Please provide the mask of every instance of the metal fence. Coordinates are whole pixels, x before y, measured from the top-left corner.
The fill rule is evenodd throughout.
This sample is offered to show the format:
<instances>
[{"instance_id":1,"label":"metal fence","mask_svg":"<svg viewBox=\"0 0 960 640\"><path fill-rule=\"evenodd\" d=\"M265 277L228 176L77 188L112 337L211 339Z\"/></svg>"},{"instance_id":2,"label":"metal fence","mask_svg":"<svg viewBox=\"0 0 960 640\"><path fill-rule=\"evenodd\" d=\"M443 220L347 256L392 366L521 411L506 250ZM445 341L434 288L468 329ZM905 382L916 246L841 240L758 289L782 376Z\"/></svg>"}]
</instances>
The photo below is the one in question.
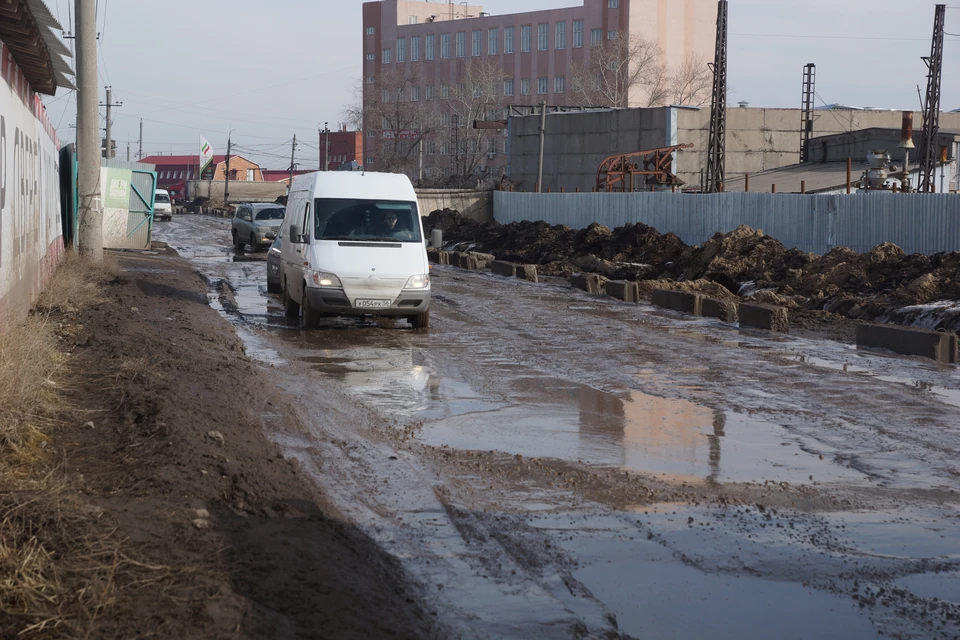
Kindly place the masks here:
<instances>
[{"instance_id":1,"label":"metal fence","mask_svg":"<svg viewBox=\"0 0 960 640\"><path fill-rule=\"evenodd\" d=\"M943 251L960 251L960 196L946 194L902 195L885 194L817 195L738 193L691 195L668 193L529 193L495 192L494 217L499 222L542 221L581 229L595 222L613 228L630 223L645 223L663 233L674 232L687 244L701 244L718 232L728 232L742 224L761 230L791 248L822 254L837 246L844 246L863 253L884 242L894 243L909 253L932 254Z\"/></svg>"}]
</instances>

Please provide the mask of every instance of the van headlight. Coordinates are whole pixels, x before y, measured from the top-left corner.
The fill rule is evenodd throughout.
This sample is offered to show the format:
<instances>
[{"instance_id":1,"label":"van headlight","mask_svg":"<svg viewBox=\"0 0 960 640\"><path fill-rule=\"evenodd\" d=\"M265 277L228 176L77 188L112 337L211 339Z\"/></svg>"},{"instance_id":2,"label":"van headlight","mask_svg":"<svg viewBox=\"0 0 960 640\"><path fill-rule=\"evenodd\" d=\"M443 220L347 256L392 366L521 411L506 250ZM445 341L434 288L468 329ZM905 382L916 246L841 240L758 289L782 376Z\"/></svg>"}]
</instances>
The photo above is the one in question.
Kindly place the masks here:
<instances>
[{"instance_id":1,"label":"van headlight","mask_svg":"<svg viewBox=\"0 0 960 640\"><path fill-rule=\"evenodd\" d=\"M423 290L429 288L430 284L429 274L421 274L410 277L404 287L405 290Z\"/></svg>"},{"instance_id":2,"label":"van headlight","mask_svg":"<svg viewBox=\"0 0 960 640\"><path fill-rule=\"evenodd\" d=\"M312 281L318 286L324 288L334 288L339 289L343 287L338 277L334 274L316 271L312 271Z\"/></svg>"}]
</instances>

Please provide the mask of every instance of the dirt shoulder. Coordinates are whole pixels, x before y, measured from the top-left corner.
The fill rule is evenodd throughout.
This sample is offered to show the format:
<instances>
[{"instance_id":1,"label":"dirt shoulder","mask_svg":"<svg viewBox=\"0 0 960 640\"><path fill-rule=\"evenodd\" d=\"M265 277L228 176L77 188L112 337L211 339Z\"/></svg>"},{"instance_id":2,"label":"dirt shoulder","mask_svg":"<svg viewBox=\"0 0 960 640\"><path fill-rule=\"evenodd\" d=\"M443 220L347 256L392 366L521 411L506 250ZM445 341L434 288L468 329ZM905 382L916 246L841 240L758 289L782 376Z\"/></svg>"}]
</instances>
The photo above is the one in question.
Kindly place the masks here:
<instances>
[{"instance_id":1,"label":"dirt shoulder","mask_svg":"<svg viewBox=\"0 0 960 640\"><path fill-rule=\"evenodd\" d=\"M37 536L69 565L72 557L89 551L75 541L92 537L105 541L100 571L63 573L80 591L95 580L111 584L90 618L65 622L60 629L41 629L25 637L168 638L422 638L435 636L431 614L423 608L418 590L408 584L399 563L342 518L266 436L263 426L294 432L301 429L288 409L290 402L246 355L230 324L208 305L206 285L187 263L171 252L166 255L123 253L119 258L120 275L104 288L101 304L61 318L61 334L75 382L67 393L71 408L66 423L52 434L62 485L59 502L74 510L70 536L36 526ZM0 608L0 634L33 623Z\"/></svg>"}]
</instances>

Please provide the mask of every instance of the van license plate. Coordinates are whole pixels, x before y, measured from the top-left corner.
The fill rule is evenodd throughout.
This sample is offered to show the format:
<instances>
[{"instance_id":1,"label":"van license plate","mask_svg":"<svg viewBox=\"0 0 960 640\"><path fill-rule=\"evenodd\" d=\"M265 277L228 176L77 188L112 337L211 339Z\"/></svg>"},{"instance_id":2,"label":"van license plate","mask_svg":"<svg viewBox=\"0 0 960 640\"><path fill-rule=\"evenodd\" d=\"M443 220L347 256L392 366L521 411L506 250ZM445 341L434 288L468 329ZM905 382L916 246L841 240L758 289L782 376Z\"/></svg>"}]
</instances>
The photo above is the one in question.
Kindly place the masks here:
<instances>
[{"instance_id":1,"label":"van license plate","mask_svg":"<svg viewBox=\"0 0 960 640\"><path fill-rule=\"evenodd\" d=\"M390 300L361 299L356 299L354 307L359 308L373 308L377 309L382 308L388 308L392 305Z\"/></svg>"}]
</instances>

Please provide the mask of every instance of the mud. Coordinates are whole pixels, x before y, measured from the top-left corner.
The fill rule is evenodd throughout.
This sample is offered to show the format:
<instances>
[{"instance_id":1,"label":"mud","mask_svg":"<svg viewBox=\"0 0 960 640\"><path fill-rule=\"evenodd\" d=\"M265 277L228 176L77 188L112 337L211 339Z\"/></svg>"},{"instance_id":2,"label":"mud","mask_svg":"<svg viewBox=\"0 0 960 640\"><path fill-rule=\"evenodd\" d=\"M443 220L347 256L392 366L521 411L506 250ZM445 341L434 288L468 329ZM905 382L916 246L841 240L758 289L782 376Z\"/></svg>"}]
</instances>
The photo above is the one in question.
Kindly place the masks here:
<instances>
[{"instance_id":1,"label":"mud","mask_svg":"<svg viewBox=\"0 0 960 640\"><path fill-rule=\"evenodd\" d=\"M767 637L907 638L952 637L960 633L956 547L960 542L956 408L960 398L960 379L955 369L857 351L834 341L756 333L573 291L566 284L532 283L435 265L431 330L417 333L356 320L328 320L316 331L302 331L284 320L275 299L266 295L262 265L241 271L230 259L193 258L210 283L207 293L283 393L302 400L289 406L304 428L300 433L266 422L263 430L317 484L349 523L368 535L418 583L427 586L425 607L453 637L490 638ZM165 235L185 254L195 245L229 244L222 220L177 219Z\"/></svg>"},{"instance_id":2,"label":"mud","mask_svg":"<svg viewBox=\"0 0 960 640\"><path fill-rule=\"evenodd\" d=\"M863 255L839 246L821 257L786 248L777 240L745 225L729 233L719 233L700 246L687 246L673 234L662 234L644 224L629 225L612 230L596 224L580 231L539 222L481 224L463 217L453 210L435 211L424 223L430 228L443 228L445 242L473 244L500 259L541 265L542 273L564 277L582 272L597 273L610 279L656 281L655 285L641 285L642 294L656 288L675 288L729 298L738 297L756 302L784 306L796 311L797 324L801 329L824 330L830 327L841 340L853 336L847 321L874 321L902 323L949 331L960 329L957 312L938 312L945 302L960 300L960 253L909 256L893 244L881 244ZM937 306L920 309L915 307L933 304Z\"/></svg>"}]
</instances>

